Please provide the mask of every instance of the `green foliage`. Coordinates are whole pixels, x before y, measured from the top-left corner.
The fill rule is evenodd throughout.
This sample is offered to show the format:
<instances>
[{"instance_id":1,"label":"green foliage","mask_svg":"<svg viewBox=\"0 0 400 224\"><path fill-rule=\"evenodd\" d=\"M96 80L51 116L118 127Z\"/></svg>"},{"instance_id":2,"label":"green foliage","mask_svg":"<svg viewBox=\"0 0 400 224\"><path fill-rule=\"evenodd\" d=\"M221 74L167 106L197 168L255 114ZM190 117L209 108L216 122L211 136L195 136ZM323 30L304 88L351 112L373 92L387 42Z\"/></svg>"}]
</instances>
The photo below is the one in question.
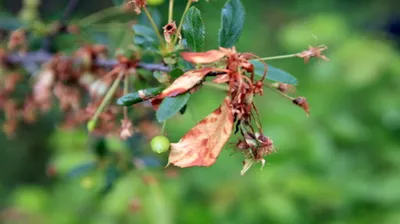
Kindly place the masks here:
<instances>
[{"instance_id":1,"label":"green foliage","mask_svg":"<svg viewBox=\"0 0 400 224\"><path fill-rule=\"evenodd\" d=\"M266 78L273 81L290 84L293 85L297 85L298 83L297 79L293 76L285 71L282 70L278 68L274 67L269 64L268 63L267 70L267 74ZM255 73L257 76L262 77L264 74L265 66L266 65L258 60L250 60L250 62L254 65Z\"/></svg>"},{"instance_id":2,"label":"green foliage","mask_svg":"<svg viewBox=\"0 0 400 224\"><path fill-rule=\"evenodd\" d=\"M183 37L186 42L186 46L192 51L198 52L202 51L204 45L205 37L205 27L203 21L201 17L201 12L196 7L192 6L188 11L185 16L183 25L182 29L182 33Z\"/></svg>"},{"instance_id":3,"label":"green foliage","mask_svg":"<svg viewBox=\"0 0 400 224\"><path fill-rule=\"evenodd\" d=\"M179 68L176 68L174 69L169 73L172 78L175 79L179 77L184 74L184 71L183 70Z\"/></svg>"},{"instance_id":4,"label":"green foliage","mask_svg":"<svg viewBox=\"0 0 400 224\"><path fill-rule=\"evenodd\" d=\"M247 0L242 1L247 10L247 23L239 42L232 41L240 50L245 49L263 56L278 52L298 52L310 45L328 43L330 62L326 63L313 59L305 66L301 59L282 60L273 64L286 71L268 65L267 79L296 85L298 94L308 96L312 115L308 118L289 102L285 102L268 89L264 89L264 96L256 98L265 133L273 138L277 152L271 155L262 171L256 166L243 177L239 175L242 159L231 142L221 154L216 164L208 168L175 169L171 168L135 168L148 158L143 155L154 155L150 140L136 133L127 143L107 138L106 144L88 144L87 130L71 131L54 128L56 118L52 110L33 125L23 124L13 141L0 136L0 223L58 223L62 224L157 223L324 223L328 224L397 223L400 219L399 198L400 148L400 106L398 98L400 94L400 58L398 48L379 33L360 29L358 24L371 24L371 18L386 18L387 14L382 14L379 4L391 5L390 1L377 3L366 1L360 9L359 3L338 0L295 2L278 1L273 4L267 1ZM169 140L174 143L195 124L220 105L223 94L218 90L204 88L190 96L185 115L172 116L178 112L166 112L170 117L165 129ZM217 32L220 15L208 7L220 6L220 1L198 1L207 30L206 41ZM118 99L118 105L130 106L143 100L137 91ZM173 67L169 74L174 81L192 66L180 60L177 68ZM136 41L144 47L157 45L154 33L148 38L139 25L138 31L144 35ZM254 59L256 75L261 76L265 65ZM134 126L137 124L139 109L129 107ZM92 7L81 7L81 12L101 5L101 1L85 0ZM142 90L147 95L157 95L164 87ZM155 82L152 71L147 73L137 70L140 75ZM54 166L55 176L45 174L47 164ZM19 25L1 19L0 23L13 29ZM61 2L52 5L46 19L56 14L54 5L60 6ZM158 155L162 166L166 165L167 153ZM101 160L87 151L106 153ZM149 28L148 21L141 23L143 14L138 17L140 25ZM203 49L213 49L212 41L206 42ZM180 107L186 101L170 98ZM75 47L63 39L60 46ZM127 159L134 168L124 166ZM114 39L106 39L112 44L118 45ZM111 27L106 32L113 32L117 27ZM131 161L131 155L135 155L137 160ZM186 3L176 0L176 5ZM167 22L163 16L162 25ZM48 6L42 5L44 12ZM3 125L4 114L0 118Z\"/></svg>"},{"instance_id":5,"label":"green foliage","mask_svg":"<svg viewBox=\"0 0 400 224\"><path fill-rule=\"evenodd\" d=\"M155 49L155 48L157 45L158 41L155 33L154 30L147 26L145 25L137 24L132 27L132 28L135 34L134 41L135 44L142 47L146 49Z\"/></svg>"},{"instance_id":6,"label":"green foliage","mask_svg":"<svg viewBox=\"0 0 400 224\"><path fill-rule=\"evenodd\" d=\"M176 114L185 106L189 99L191 95L190 93L184 93L186 94L182 94L175 97L168 97L164 99L156 113L156 117L157 119L160 123L170 118Z\"/></svg>"},{"instance_id":7,"label":"green foliage","mask_svg":"<svg viewBox=\"0 0 400 224\"><path fill-rule=\"evenodd\" d=\"M126 1L122 0L112 0L114 4L114 5L119 6L120 6Z\"/></svg>"},{"instance_id":8,"label":"green foliage","mask_svg":"<svg viewBox=\"0 0 400 224\"><path fill-rule=\"evenodd\" d=\"M240 0L228 0L221 12L221 27L219 31L219 46L227 48L233 47L237 43L239 39L244 25L245 15L245 11L243 6Z\"/></svg>"}]
</instances>

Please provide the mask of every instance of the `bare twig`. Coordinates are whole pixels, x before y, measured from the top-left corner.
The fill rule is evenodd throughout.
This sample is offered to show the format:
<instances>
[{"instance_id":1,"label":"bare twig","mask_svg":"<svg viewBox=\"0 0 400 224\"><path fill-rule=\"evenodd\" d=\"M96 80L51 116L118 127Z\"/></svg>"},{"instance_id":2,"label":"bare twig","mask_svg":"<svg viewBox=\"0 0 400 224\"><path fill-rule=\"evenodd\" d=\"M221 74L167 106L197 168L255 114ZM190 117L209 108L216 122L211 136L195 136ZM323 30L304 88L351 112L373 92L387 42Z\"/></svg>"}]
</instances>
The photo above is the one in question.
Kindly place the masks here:
<instances>
[{"instance_id":1,"label":"bare twig","mask_svg":"<svg viewBox=\"0 0 400 224\"><path fill-rule=\"evenodd\" d=\"M50 61L55 55L44 51L37 51L35 52L29 52L22 54L18 54L16 53L5 56L5 62L13 65L18 64L26 65L39 64L43 64ZM139 63L137 68L142 68L146 70L155 71L160 71L169 72L170 70L168 67L162 64ZM111 68L115 66L119 63L116 59L97 59L94 63L98 66L106 68ZM82 59L77 58L73 60L78 64L82 63ZM71 58L66 56L64 58L66 59Z\"/></svg>"}]
</instances>

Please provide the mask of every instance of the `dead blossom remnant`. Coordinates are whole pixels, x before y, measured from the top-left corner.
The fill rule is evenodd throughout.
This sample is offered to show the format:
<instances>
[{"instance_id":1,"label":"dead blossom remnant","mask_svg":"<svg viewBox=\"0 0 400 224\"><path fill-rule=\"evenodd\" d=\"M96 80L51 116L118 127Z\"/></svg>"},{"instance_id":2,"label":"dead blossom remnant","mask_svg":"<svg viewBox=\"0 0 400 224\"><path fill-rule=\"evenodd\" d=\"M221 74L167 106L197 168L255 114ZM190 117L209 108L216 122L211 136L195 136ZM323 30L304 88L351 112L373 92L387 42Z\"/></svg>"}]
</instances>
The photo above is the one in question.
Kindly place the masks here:
<instances>
[{"instance_id":1,"label":"dead blossom remnant","mask_svg":"<svg viewBox=\"0 0 400 224\"><path fill-rule=\"evenodd\" d=\"M181 138L179 142L171 144L171 151L169 157L169 163L179 167L204 166L209 166L214 164L223 147L233 132L241 135L236 145L238 149L244 156L243 169L241 173L244 174L254 163L261 162L264 166L265 162L264 157L274 152L274 146L272 140L264 134L258 110L253 100L256 95L263 95L263 82L267 74L268 67L265 63L265 68L263 76L257 80L255 77L254 65L248 60L253 59L261 59L250 53L238 53L234 47L230 49L222 48L205 52L186 52L180 53L183 59L194 64L203 66L203 68L188 71L177 79L168 87L152 100L158 104L166 97L173 97L188 92L192 92L197 90L207 76L214 77L213 82L219 84L228 84L227 94L221 106L200 122ZM327 60L327 58L321 54L322 48L312 48L296 55L307 60L311 57L318 57ZM309 109L307 101L304 97L299 97L292 100L293 103L303 108L308 115ZM289 90L289 86L283 85L278 85L277 89L283 93ZM206 67L212 63L222 64L225 66L217 67Z\"/></svg>"},{"instance_id":2,"label":"dead blossom remnant","mask_svg":"<svg viewBox=\"0 0 400 224\"><path fill-rule=\"evenodd\" d=\"M143 10L155 32L160 46L157 51L162 57L164 64L159 65L164 74L154 76L161 85L148 89L138 90L133 94L129 94L130 82L147 79L140 75L137 69L142 68L141 57L144 49L138 44L130 45L127 50L117 56L111 62L107 62L108 51L105 45L85 45L75 52L73 58L60 55L43 54L50 60L36 59L39 54L30 57L36 64L41 63L41 69L33 79L33 90L27 94L22 102L17 100L14 94L19 85L26 80L18 73L13 73L0 80L0 107L5 113L6 121L2 129L11 136L14 132L18 122L21 118L27 123L35 122L37 112L48 112L56 102L64 116L63 127L75 127L86 123L89 132L101 135L116 135L125 140L138 130L148 137L161 134L160 130L153 122L139 123L129 116L127 107L123 108L110 103L120 97L130 95L126 98L130 103L120 105L130 106L136 103L149 100L153 109L157 110L157 119L163 105L169 105L163 100L179 101L179 95L193 93L199 90L207 77L212 78L211 84L225 90L226 95L221 105L192 128L178 142L170 144L170 152L168 163L179 167L210 166L215 163L220 153L232 134L239 134L238 140L234 144L237 150L244 155L242 175L255 163L265 164L265 157L275 151L273 142L264 132L257 107L254 102L254 97L263 95L263 87L267 87L277 92L305 111L309 115L310 111L307 99L303 97L292 98L286 94L294 92L294 87L283 83L264 83L269 67L262 61L267 60L294 57L302 58L306 64L312 58L318 58L327 61L327 57L321 53L328 48L324 45L315 47L311 46L306 50L296 54L271 57L262 59L251 53L238 53L235 47L212 50L205 52L186 52L180 53L181 58L193 64L195 69L187 71L182 75L167 74L172 68L181 71L177 58L182 49L188 46L182 46L181 29L185 31L185 16L198 17L190 31L194 31L203 25L198 9L189 14L190 4L199 0L189 0L178 27L173 18L173 1L170 1L168 19L169 23L164 26L162 34L147 8L147 0L131 0L125 5L140 15ZM233 9L244 16L244 10L240 1L228 1L222 12L222 27L220 33L220 46L233 46L239 38L243 20L231 16ZM6 50L0 50L0 67L8 69L13 65L11 58L27 67L21 57L27 54L27 35L22 29L12 32ZM264 71L261 77L255 66L251 60L255 60L264 64ZM204 44L204 32L193 42L198 42L199 47L189 47L194 50L200 49ZM79 33L79 28L67 25L68 33ZM140 109L149 108L140 104L141 107L135 108L135 116L141 113ZM237 24L226 26L226 22L233 22L237 19ZM106 68L98 66L99 62L107 64ZM184 108L188 98L181 102ZM148 66L145 70L156 71ZM10 57L11 53L18 57ZM235 28L230 30L229 26Z\"/></svg>"},{"instance_id":3,"label":"dead blossom remnant","mask_svg":"<svg viewBox=\"0 0 400 224\"><path fill-rule=\"evenodd\" d=\"M122 83L129 82L129 77L137 75L135 71L138 64L137 55L133 53L131 58L118 53L112 66L101 66L96 63L100 60L107 61L106 57L108 52L106 45L85 45L73 53L73 57L66 57L60 54L53 55L43 64L34 77L23 76L19 73L10 73L0 79L0 108L4 111L5 121L2 127L3 131L11 138L15 135L19 121L30 124L36 121L39 113L48 113L52 107L58 106L63 114L63 120L59 127L66 128L73 128L85 124L97 115L97 121L91 133L102 135L112 135L119 136L123 139L130 137L134 131L134 127L132 121L128 119L128 113L123 113L123 119L120 118L124 109L116 105L106 105L99 111L107 93L118 78L127 77ZM25 32L20 30L11 33L8 45L8 50L0 50L0 66L5 72L12 71L14 65L7 62L7 57L12 54L24 58L26 41ZM125 93L118 87L107 101L114 101ZM25 91L24 100L20 101L21 93ZM150 113L152 108L144 108ZM153 129L160 129L153 124ZM32 88L28 85L32 83Z\"/></svg>"},{"instance_id":4,"label":"dead blossom remnant","mask_svg":"<svg viewBox=\"0 0 400 224\"><path fill-rule=\"evenodd\" d=\"M127 6L132 6L134 7L134 11L138 14L142 13L141 12L141 9L147 5L147 1L145 0L132 0L128 2Z\"/></svg>"},{"instance_id":5,"label":"dead blossom remnant","mask_svg":"<svg viewBox=\"0 0 400 224\"><path fill-rule=\"evenodd\" d=\"M304 51L297 54L295 55L298 57L303 58L305 63L308 63L310 59L311 58L315 57L327 61L329 60L326 56L322 55L322 53L323 51L328 49L327 46L323 45L322 46L312 47L314 46L309 46L309 49Z\"/></svg>"},{"instance_id":6,"label":"dead blossom remnant","mask_svg":"<svg viewBox=\"0 0 400 224\"><path fill-rule=\"evenodd\" d=\"M176 144L171 144L171 153L169 158L169 162L177 166L185 167L192 166L209 166L213 164L233 131L241 134L242 138L238 143L241 147L240 151L244 154L246 159L251 159L255 162L262 161L264 156L270 154L273 150L272 142L263 134L262 125L259 118L257 109L253 101L254 95L263 95L263 84L267 71L267 66L265 66L264 74L259 80L255 80L254 67L248 60L258 57L250 53L239 54L234 47L231 49L221 48L218 50L214 50L202 53L195 53L185 52L181 54L184 59L195 64L208 64L222 61L226 65L223 69L215 68L208 68L189 72L191 73L207 75L213 72L220 72L212 81L220 84L224 83L228 84L228 89L226 98L222 106L198 124L191 130ZM173 93L182 88L175 88L169 92ZM205 133L204 126L211 127L205 130L213 130ZM179 78L170 86L174 86L175 82L180 82ZM199 84L196 78L194 83ZM189 84L184 86L188 88Z\"/></svg>"},{"instance_id":7,"label":"dead blossom remnant","mask_svg":"<svg viewBox=\"0 0 400 224\"><path fill-rule=\"evenodd\" d=\"M177 34L177 28L176 23L175 21L171 21L163 27L164 32L164 36L165 40L167 43L171 43L172 38L174 35L178 35L178 38L181 39L181 35L179 34Z\"/></svg>"}]
</instances>

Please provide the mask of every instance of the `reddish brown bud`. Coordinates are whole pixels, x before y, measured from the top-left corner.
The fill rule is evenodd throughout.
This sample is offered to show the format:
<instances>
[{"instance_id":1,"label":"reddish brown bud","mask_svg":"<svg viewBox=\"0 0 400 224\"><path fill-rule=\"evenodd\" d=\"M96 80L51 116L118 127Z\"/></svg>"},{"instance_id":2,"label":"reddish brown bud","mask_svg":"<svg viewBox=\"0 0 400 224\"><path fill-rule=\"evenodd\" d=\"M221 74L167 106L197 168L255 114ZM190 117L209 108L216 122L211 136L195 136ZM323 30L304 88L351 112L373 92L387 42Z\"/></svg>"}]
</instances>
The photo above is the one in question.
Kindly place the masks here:
<instances>
[{"instance_id":1,"label":"reddish brown bud","mask_svg":"<svg viewBox=\"0 0 400 224\"><path fill-rule=\"evenodd\" d=\"M272 146L273 144L272 140L268 137L262 134L260 134L257 138L259 142L260 142L262 146Z\"/></svg>"},{"instance_id":2,"label":"reddish brown bud","mask_svg":"<svg viewBox=\"0 0 400 224\"><path fill-rule=\"evenodd\" d=\"M238 145L236 145L238 149L243 150L248 149L250 146L244 141L240 140L237 144Z\"/></svg>"},{"instance_id":3,"label":"reddish brown bud","mask_svg":"<svg viewBox=\"0 0 400 224\"><path fill-rule=\"evenodd\" d=\"M304 97L299 97L295 98L292 102L298 106L302 107L309 117L310 112L309 111L309 106L306 98Z\"/></svg>"}]
</instances>

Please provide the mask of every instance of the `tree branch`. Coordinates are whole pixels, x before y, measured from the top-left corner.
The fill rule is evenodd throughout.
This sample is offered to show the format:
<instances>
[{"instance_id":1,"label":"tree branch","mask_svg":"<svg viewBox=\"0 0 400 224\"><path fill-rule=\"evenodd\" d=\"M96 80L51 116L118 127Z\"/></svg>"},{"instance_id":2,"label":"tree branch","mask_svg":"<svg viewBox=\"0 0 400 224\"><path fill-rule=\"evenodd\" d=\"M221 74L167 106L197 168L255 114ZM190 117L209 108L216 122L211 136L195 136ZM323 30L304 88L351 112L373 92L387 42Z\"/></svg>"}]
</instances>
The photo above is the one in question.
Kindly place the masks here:
<instances>
[{"instance_id":1,"label":"tree branch","mask_svg":"<svg viewBox=\"0 0 400 224\"><path fill-rule=\"evenodd\" d=\"M25 67L34 65L43 64L50 61L55 55L45 51L38 51L34 52L28 52L23 54L19 54L15 53L5 56L5 62L12 65L22 64ZM162 64L139 63L137 68L142 68L146 70L153 71L158 71L169 72L170 70L168 67ZM94 63L98 66L106 68L110 68L110 69L118 64L118 61L114 59L97 59ZM82 59L77 58L73 61L78 64L82 63ZM64 56L65 59L70 59L71 57ZM28 69L30 73L32 69Z\"/></svg>"}]
</instances>

